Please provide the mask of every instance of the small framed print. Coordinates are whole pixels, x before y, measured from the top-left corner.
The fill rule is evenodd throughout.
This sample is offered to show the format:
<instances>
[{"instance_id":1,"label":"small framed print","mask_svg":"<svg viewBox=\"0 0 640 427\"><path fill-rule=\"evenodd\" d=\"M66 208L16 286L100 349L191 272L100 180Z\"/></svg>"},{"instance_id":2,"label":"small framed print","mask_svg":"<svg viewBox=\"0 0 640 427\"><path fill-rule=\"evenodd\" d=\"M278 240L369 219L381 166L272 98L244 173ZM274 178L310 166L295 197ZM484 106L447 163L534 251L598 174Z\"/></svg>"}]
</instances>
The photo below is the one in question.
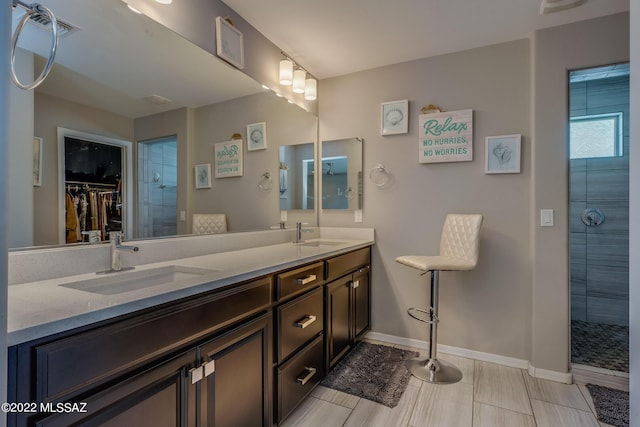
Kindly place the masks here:
<instances>
[{"instance_id":1,"label":"small framed print","mask_svg":"<svg viewBox=\"0 0 640 427\"><path fill-rule=\"evenodd\" d=\"M381 135L403 134L408 133L408 100L402 100L400 101L385 102L381 104Z\"/></svg>"},{"instance_id":2,"label":"small framed print","mask_svg":"<svg viewBox=\"0 0 640 427\"><path fill-rule=\"evenodd\" d=\"M515 134L513 135L490 136L485 138L485 174L520 173L521 143L521 134Z\"/></svg>"},{"instance_id":3,"label":"small framed print","mask_svg":"<svg viewBox=\"0 0 640 427\"><path fill-rule=\"evenodd\" d=\"M218 16L216 19L216 52L218 56L239 69L244 69L244 64L243 34L240 31L236 29L228 19Z\"/></svg>"},{"instance_id":4,"label":"small framed print","mask_svg":"<svg viewBox=\"0 0 640 427\"><path fill-rule=\"evenodd\" d=\"M199 165L195 165L194 171L195 175L195 188L198 189L212 188L211 179L211 164L201 164Z\"/></svg>"},{"instance_id":5,"label":"small framed print","mask_svg":"<svg viewBox=\"0 0 640 427\"><path fill-rule=\"evenodd\" d=\"M39 137L34 137L33 140L33 186L41 187L42 183L42 161L43 139Z\"/></svg>"},{"instance_id":6,"label":"small framed print","mask_svg":"<svg viewBox=\"0 0 640 427\"><path fill-rule=\"evenodd\" d=\"M247 147L248 151L267 149L266 121L257 123L247 125Z\"/></svg>"},{"instance_id":7,"label":"small framed print","mask_svg":"<svg viewBox=\"0 0 640 427\"><path fill-rule=\"evenodd\" d=\"M214 144L214 175L216 179L221 178L236 177L243 176L243 141L238 139Z\"/></svg>"}]
</instances>

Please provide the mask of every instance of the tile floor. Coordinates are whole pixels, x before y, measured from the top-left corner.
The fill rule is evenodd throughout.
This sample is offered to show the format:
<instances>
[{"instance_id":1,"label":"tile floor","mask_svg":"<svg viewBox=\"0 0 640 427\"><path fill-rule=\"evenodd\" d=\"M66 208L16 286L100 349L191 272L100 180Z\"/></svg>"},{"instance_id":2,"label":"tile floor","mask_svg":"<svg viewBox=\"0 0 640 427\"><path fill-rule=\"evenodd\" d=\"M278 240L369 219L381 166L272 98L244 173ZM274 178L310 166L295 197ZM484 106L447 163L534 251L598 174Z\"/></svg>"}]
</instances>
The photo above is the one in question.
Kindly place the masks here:
<instances>
[{"instance_id":1,"label":"tile floor","mask_svg":"<svg viewBox=\"0 0 640 427\"><path fill-rule=\"evenodd\" d=\"M441 358L456 364L463 372L462 382L450 385L434 385L412 377L397 407L391 408L373 402L320 386L284 421L283 427L393 427L454 427L458 426L467 427L573 427L602 427L607 425L596 420L595 412L587 388L581 385L568 385L531 377L524 370L442 354Z\"/></svg>"}]
</instances>

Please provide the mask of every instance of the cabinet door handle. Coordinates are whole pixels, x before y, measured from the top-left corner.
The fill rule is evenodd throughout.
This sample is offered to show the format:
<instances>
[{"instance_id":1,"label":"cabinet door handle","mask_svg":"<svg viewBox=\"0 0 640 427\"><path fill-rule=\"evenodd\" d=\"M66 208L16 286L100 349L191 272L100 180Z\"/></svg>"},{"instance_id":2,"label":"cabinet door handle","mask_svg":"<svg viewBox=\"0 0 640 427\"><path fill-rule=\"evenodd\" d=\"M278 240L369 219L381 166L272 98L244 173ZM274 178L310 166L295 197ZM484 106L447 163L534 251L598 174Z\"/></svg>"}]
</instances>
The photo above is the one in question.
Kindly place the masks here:
<instances>
[{"instance_id":1,"label":"cabinet door handle","mask_svg":"<svg viewBox=\"0 0 640 427\"><path fill-rule=\"evenodd\" d=\"M368 265L358 270L358 273L362 273L370 270L370 265L369 267Z\"/></svg>"},{"instance_id":2,"label":"cabinet door handle","mask_svg":"<svg viewBox=\"0 0 640 427\"><path fill-rule=\"evenodd\" d=\"M315 274L311 274L307 276L304 276L306 277L296 279L296 283L300 285L304 285L312 282L316 280L317 276Z\"/></svg>"},{"instance_id":3,"label":"cabinet door handle","mask_svg":"<svg viewBox=\"0 0 640 427\"><path fill-rule=\"evenodd\" d=\"M306 375L303 377L299 377L295 380L301 385L305 385L316 373L316 368L310 367L305 367L305 368Z\"/></svg>"},{"instance_id":4,"label":"cabinet door handle","mask_svg":"<svg viewBox=\"0 0 640 427\"><path fill-rule=\"evenodd\" d=\"M215 360L212 360L202 365L204 369L204 377L208 377L209 376L215 372Z\"/></svg>"},{"instance_id":5,"label":"cabinet door handle","mask_svg":"<svg viewBox=\"0 0 640 427\"><path fill-rule=\"evenodd\" d=\"M203 376L203 370L202 366L198 366L200 367L193 368L189 370L190 380L191 380L191 384L195 384L201 380L202 380Z\"/></svg>"},{"instance_id":6,"label":"cabinet door handle","mask_svg":"<svg viewBox=\"0 0 640 427\"><path fill-rule=\"evenodd\" d=\"M305 328L313 323L318 319L315 315L308 315L299 320L294 324L296 327L304 329Z\"/></svg>"},{"instance_id":7,"label":"cabinet door handle","mask_svg":"<svg viewBox=\"0 0 640 427\"><path fill-rule=\"evenodd\" d=\"M357 281L353 281L351 282L351 286L354 290L355 289L359 287L359 280L355 280Z\"/></svg>"}]
</instances>

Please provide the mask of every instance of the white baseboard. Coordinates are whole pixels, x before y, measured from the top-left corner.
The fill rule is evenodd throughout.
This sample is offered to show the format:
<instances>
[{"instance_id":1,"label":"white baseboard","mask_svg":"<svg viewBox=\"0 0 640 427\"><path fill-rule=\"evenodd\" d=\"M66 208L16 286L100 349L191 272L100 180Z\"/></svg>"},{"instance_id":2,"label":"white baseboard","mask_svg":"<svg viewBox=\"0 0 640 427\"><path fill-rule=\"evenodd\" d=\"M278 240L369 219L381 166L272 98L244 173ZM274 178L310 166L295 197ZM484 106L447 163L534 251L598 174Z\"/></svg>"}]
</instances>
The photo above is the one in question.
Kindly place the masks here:
<instances>
[{"instance_id":1,"label":"white baseboard","mask_svg":"<svg viewBox=\"0 0 640 427\"><path fill-rule=\"evenodd\" d=\"M520 359L456 347L438 344L437 351L443 353L501 365L526 370L531 376L543 379L570 384L572 383L572 377L571 373L566 373L539 369L532 366L528 360ZM391 335L375 332L370 332L365 336L368 339L425 350L428 350L429 342L425 341Z\"/></svg>"}]
</instances>

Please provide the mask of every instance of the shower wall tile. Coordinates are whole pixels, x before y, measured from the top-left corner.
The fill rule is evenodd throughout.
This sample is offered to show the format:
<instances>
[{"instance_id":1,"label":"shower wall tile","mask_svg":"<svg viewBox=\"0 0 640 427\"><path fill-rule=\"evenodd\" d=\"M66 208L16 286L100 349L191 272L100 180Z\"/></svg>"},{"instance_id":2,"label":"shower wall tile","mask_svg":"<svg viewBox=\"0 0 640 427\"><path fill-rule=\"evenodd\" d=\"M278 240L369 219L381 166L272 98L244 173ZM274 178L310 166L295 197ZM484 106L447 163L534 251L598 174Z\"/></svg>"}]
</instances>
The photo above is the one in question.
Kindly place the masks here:
<instances>
[{"instance_id":1,"label":"shower wall tile","mask_svg":"<svg viewBox=\"0 0 640 427\"><path fill-rule=\"evenodd\" d=\"M607 234L587 233L587 244L586 259L588 265L599 266L624 267L628 269L629 261L629 240L628 235L619 235Z\"/></svg>"},{"instance_id":2,"label":"shower wall tile","mask_svg":"<svg viewBox=\"0 0 640 427\"><path fill-rule=\"evenodd\" d=\"M578 320L587 321L587 309L586 296L572 295L571 298L571 320Z\"/></svg>"},{"instance_id":3,"label":"shower wall tile","mask_svg":"<svg viewBox=\"0 0 640 427\"><path fill-rule=\"evenodd\" d=\"M569 101L570 110L586 109L587 103L587 82L579 82L570 84Z\"/></svg>"},{"instance_id":4,"label":"shower wall tile","mask_svg":"<svg viewBox=\"0 0 640 427\"><path fill-rule=\"evenodd\" d=\"M616 169L588 171L587 178L587 200L628 200L629 188L629 174L628 170Z\"/></svg>"},{"instance_id":5,"label":"shower wall tile","mask_svg":"<svg viewBox=\"0 0 640 427\"><path fill-rule=\"evenodd\" d=\"M583 223L581 219L581 215L587 207L587 203L583 201L581 202L571 202L569 206L569 228L571 233L583 233L587 232L587 226Z\"/></svg>"},{"instance_id":6,"label":"shower wall tile","mask_svg":"<svg viewBox=\"0 0 640 427\"><path fill-rule=\"evenodd\" d=\"M629 165L628 148L626 151L623 146L623 150L627 153L625 156L608 157L598 158L586 159L587 165L586 170L587 175L592 172L598 171L609 170L628 170Z\"/></svg>"},{"instance_id":7,"label":"shower wall tile","mask_svg":"<svg viewBox=\"0 0 640 427\"><path fill-rule=\"evenodd\" d=\"M569 187L570 201L581 201L586 200L587 182L587 178L586 159L577 159L575 160L571 160L570 166Z\"/></svg>"},{"instance_id":8,"label":"shower wall tile","mask_svg":"<svg viewBox=\"0 0 640 427\"><path fill-rule=\"evenodd\" d=\"M586 265L586 292L587 296L628 300L629 293L628 278L628 267L608 266Z\"/></svg>"},{"instance_id":9,"label":"shower wall tile","mask_svg":"<svg viewBox=\"0 0 640 427\"><path fill-rule=\"evenodd\" d=\"M570 267L570 271L571 291L572 295L587 296L587 269L586 264L576 263L571 263Z\"/></svg>"},{"instance_id":10,"label":"shower wall tile","mask_svg":"<svg viewBox=\"0 0 640 427\"><path fill-rule=\"evenodd\" d=\"M587 253L586 248L587 242L586 238L586 233L570 233L570 239L569 239L571 258L571 264L586 264L587 260Z\"/></svg>"},{"instance_id":11,"label":"shower wall tile","mask_svg":"<svg viewBox=\"0 0 640 427\"><path fill-rule=\"evenodd\" d=\"M587 321L599 323L627 326L629 322L628 300L622 300L606 298L591 297L587 297Z\"/></svg>"},{"instance_id":12,"label":"shower wall tile","mask_svg":"<svg viewBox=\"0 0 640 427\"><path fill-rule=\"evenodd\" d=\"M587 109L623 104L629 104L629 78L627 76L604 79L587 81L587 96L586 103Z\"/></svg>"}]
</instances>

